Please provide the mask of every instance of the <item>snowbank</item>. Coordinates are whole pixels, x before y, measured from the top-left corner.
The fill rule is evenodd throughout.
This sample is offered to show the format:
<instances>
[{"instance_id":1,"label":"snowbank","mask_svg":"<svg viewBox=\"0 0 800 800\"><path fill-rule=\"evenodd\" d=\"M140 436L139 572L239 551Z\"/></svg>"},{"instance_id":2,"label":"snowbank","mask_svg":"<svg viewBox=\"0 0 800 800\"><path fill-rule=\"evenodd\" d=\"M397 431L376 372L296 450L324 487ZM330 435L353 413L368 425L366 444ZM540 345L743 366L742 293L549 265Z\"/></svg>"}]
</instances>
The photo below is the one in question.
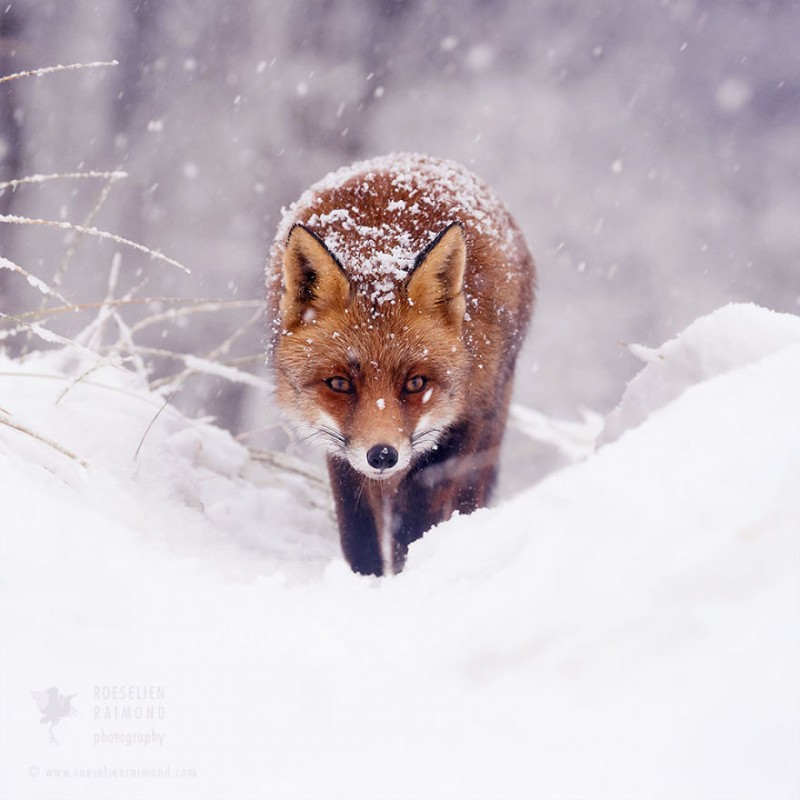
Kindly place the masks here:
<instances>
[{"instance_id":1,"label":"snowbank","mask_svg":"<svg viewBox=\"0 0 800 800\"><path fill-rule=\"evenodd\" d=\"M385 581L352 575L339 557L326 494L313 476L271 472L212 424L185 419L146 391L133 375L108 367L78 380L65 352L0 363L0 422L0 450L2 621L0 797L7 798L428 798L795 797L800 789L800 507L800 318L734 305L709 316L657 351L639 350L649 361L606 424L608 445L501 506L442 525L413 547L405 573ZM58 720L52 745L30 693L53 686L73 698L78 714ZM162 770L161 776L112 774L114 770Z\"/></svg>"}]
</instances>

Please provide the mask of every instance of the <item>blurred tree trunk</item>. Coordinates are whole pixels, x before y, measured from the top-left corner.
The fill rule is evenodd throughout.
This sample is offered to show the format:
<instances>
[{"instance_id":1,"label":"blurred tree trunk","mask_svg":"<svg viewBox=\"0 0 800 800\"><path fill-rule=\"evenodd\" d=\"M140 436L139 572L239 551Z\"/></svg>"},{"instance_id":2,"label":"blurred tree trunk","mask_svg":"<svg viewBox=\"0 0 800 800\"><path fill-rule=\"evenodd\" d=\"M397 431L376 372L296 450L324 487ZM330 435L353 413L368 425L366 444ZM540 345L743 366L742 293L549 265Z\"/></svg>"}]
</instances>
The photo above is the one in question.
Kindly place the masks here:
<instances>
[{"instance_id":1,"label":"blurred tree trunk","mask_svg":"<svg viewBox=\"0 0 800 800\"><path fill-rule=\"evenodd\" d=\"M15 112L14 85L13 81L3 85L0 94L0 181L5 181L20 177L23 169L23 159L21 141L21 130L18 116ZM15 55L20 44L23 19L13 6L0 12L0 76L14 73ZM0 255L9 256L15 226L0 223ZM0 214L9 214L12 206L12 189L0 190ZM6 270L0 270L0 308L4 305L3 300L11 286L10 275Z\"/></svg>"},{"instance_id":2,"label":"blurred tree trunk","mask_svg":"<svg viewBox=\"0 0 800 800\"><path fill-rule=\"evenodd\" d=\"M22 173L23 157L21 143L21 129L15 103L15 81L4 84L0 93L0 182L20 177ZM19 63L18 54L22 39L23 18L13 5L4 11L0 11L0 76L7 75L17 71L16 67ZM0 196L0 213L7 214L11 207L11 190L5 190ZM10 234L9 230L4 230L0 241L7 242Z\"/></svg>"}]
</instances>

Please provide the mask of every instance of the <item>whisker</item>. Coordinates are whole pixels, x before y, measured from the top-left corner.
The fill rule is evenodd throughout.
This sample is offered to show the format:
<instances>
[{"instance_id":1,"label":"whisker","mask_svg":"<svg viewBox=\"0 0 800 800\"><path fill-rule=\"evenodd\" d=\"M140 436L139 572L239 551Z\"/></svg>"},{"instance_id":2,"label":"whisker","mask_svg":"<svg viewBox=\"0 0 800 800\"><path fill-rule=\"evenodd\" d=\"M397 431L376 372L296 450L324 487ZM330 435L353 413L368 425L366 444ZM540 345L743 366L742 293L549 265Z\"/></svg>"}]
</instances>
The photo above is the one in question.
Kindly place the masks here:
<instances>
[{"instance_id":1,"label":"whisker","mask_svg":"<svg viewBox=\"0 0 800 800\"><path fill-rule=\"evenodd\" d=\"M368 476L364 475L354 504L356 508L358 507L360 498L363 492Z\"/></svg>"},{"instance_id":2,"label":"whisker","mask_svg":"<svg viewBox=\"0 0 800 800\"><path fill-rule=\"evenodd\" d=\"M346 444L346 438L340 432L335 429L325 425L320 424L316 426L319 430L321 432L333 439L337 441L343 445Z\"/></svg>"},{"instance_id":3,"label":"whisker","mask_svg":"<svg viewBox=\"0 0 800 800\"><path fill-rule=\"evenodd\" d=\"M429 428L412 436L411 441L411 449L413 454L417 455L435 446L440 441L441 437L444 432L444 428Z\"/></svg>"},{"instance_id":4,"label":"whisker","mask_svg":"<svg viewBox=\"0 0 800 800\"><path fill-rule=\"evenodd\" d=\"M412 446L416 444L419 441L427 437L431 437L432 435L437 437L443 432L443 428L436 427L432 427L413 435L411 438L411 442Z\"/></svg>"},{"instance_id":5,"label":"whisker","mask_svg":"<svg viewBox=\"0 0 800 800\"><path fill-rule=\"evenodd\" d=\"M316 425L307 427L308 432L295 440L295 443L299 445L307 442L320 441L325 444L331 445L338 450L343 450L346 444L346 438L334 428L321 424Z\"/></svg>"},{"instance_id":6,"label":"whisker","mask_svg":"<svg viewBox=\"0 0 800 800\"><path fill-rule=\"evenodd\" d=\"M319 436L321 432L314 430L306 434L298 437L294 439L294 444L298 444L297 445L305 443Z\"/></svg>"}]
</instances>

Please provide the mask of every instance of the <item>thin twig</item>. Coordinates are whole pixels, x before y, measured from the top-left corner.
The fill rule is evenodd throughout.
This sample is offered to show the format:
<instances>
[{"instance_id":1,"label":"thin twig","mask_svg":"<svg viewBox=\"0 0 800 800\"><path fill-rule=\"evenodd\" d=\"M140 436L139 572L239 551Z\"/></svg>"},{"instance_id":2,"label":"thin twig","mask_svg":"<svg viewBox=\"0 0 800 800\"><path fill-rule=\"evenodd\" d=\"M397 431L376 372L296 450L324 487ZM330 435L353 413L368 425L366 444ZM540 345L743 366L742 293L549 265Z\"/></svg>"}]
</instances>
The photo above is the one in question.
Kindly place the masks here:
<instances>
[{"instance_id":1,"label":"thin twig","mask_svg":"<svg viewBox=\"0 0 800 800\"><path fill-rule=\"evenodd\" d=\"M149 423L144 432L141 438L134 454L134 460L138 460L138 456L146 438L156 421L161 414L169 404L178 390L171 393L165 398L163 403Z\"/></svg>"},{"instance_id":2,"label":"thin twig","mask_svg":"<svg viewBox=\"0 0 800 800\"><path fill-rule=\"evenodd\" d=\"M170 321L179 317L198 313L219 311L223 308L227 309L248 308L260 308L264 304L260 301L228 301L225 307L215 301L209 301L204 303L199 302L192 306L164 311L143 319L131 326L131 333L137 333L145 328L162 321Z\"/></svg>"},{"instance_id":3,"label":"thin twig","mask_svg":"<svg viewBox=\"0 0 800 800\"><path fill-rule=\"evenodd\" d=\"M94 206L83 221L82 227L89 227L105 203L116 180L113 178L109 178L104 185ZM60 285L76 251L80 237L78 236L73 239L69 244L63 259L58 269L54 275L53 280L56 285Z\"/></svg>"},{"instance_id":4,"label":"thin twig","mask_svg":"<svg viewBox=\"0 0 800 800\"><path fill-rule=\"evenodd\" d=\"M251 364L264 364L265 360L265 356L264 353L258 353L250 355L237 357L230 359L224 362L227 366L234 366L234 367Z\"/></svg>"},{"instance_id":5,"label":"thin twig","mask_svg":"<svg viewBox=\"0 0 800 800\"><path fill-rule=\"evenodd\" d=\"M101 389L122 395L152 406L153 404L152 399L150 395L143 394L141 390L134 390L126 389L121 387L89 380L81 379L81 386ZM9 372L0 371L0 378L27 379L36 379L51 380L61 382L65 381L65 376L61 374L34 373L28 372L22 373L17 371Z\"/></svg>"},{"instance_id":6,"label":"thin twig","mask_svg":"<svg viewBox=\"0 0 800 800\"><path fill-rule=\"evenodd\" d=\"M99 369L103 368L104 365L100 363L96 363L82 373L76 378L71 381L59 394L55 401L55 405L58 405L61 401L77 384L81 382L87 377Z\"/></svg>"},{"instance_id":7,"label":"thin twig","mask_svg":"<svg viewBox=\"0 0 800 800\"><path fill-rule=\"evenodd\" d=\"M270 384L266 381L253 374L244 372L224 364L195 356L191 354L181 353L169 350L136 345L136 352L182 361L186 367L186 373L199 373L224 378L234 383L240 383L264 390L270 388ZM173 383L179 376L169 377L167 383ZM150 388L154 388L158 382L154 382ZM127 352L131 351L126 347L122 347Z\"/></svg>"},{"instance_id":8,"label":"thin twig","mask_svg":"<svg viewBox=\"0 0 800 800\"><path fill-rule=\"evenodd\" d=\"M13 262L1 256L0 257L0 269L7 269L23 276L31 286L44 295L54 297L66 304L71 311L74 307L70 305L68 300L57 291L40 279Z\"/></svg>"},{"instance_id":9,"label":"thin twig","mask_svg":"<svg viewBox=\"0 0 800 800\"><path fill-rule=\"evenodd\" d=\"M115 60L110 61L103 61L84 63L77 63L66 65L59 65L20 72L0 77L0 83L2 83L23 77L33 77L62 71L86 68L90 68L110 66L116 66L120 63Z\"/></svg>"},{"instance_id":10,"label":"thin twig","mask_svg":"<svg viewBox=\"0 0 800 800\"><path fill-rule=\"evenodd\" d=\"M29 323L7 314L0 312L0 319L7 319L19 323L18 328L0 332L0 339L13 335L21 330L30 331L49 344L58 344L62 346L74 348L85 355L92 361L107 366L118 367L117 363L74 341L60 335L36 323Z\"/></svg>"},{"instance_id":11,"label":"thin twig","mask_svg":"<svg viewBox=\"0 0 800 800\"><path fill-rule=\"evenodd\" d=\"M109 274L107 292L99 311L91 323L74 337L75 341L94 350L98 349L102 342L105 325L108 319L114 313L114 309L108 307L107 303L113 300L118 281L121 263L121 254L117 251L112 258Z\"/></svg>"},{"instance_id":12,"label":"thin twig","mask_svg":"<svg viewBox=\"0 0 800 800\"><path fill-rule=\"evenodd\" d=\"M222 354L229 351L231 345L263 314L263 309L259 308L251 318L219 345L208 353L205 359L198 358L194 356L183 358L188 369L176 376L151 383L151 388L158 388L162 386L179 385L194 372L219 375L233 382L244 383L258 388L267 389L270 385L262 379L229 366L220 364L218 369L213 368L213 364L219 364L214 360ZM244 380L241 376L248 376Z\"/></svg>"},{"instance_id":13,"label":"thin twig","mask_svg":"<svg viewBox=\"0 0 800 800\"><path fill-rule=\"evenodd\" d=\"M233 437L237 442L241 442L253 436L280 428L284 424L280 421L275 421L269 424L238 433Z\"/></svg>"},{"instance_id":14,"label":"thin twig","mask_svg":"<svg viewBox=\"0 0 800 800\"><path fill-rule=\"evenodd\" d=\"M0 222L16 224L42 225L94 236L100 238L114 241L145 253L156 259L166 262L188 274L192 271L175 260L170 258L159 252L137 243L114 234L91 227L86 227L62 221L27 218L14 215L0 215Z\"/></svg>"},{"instance_id":15,"label":"thin twig","mask_svg":"<svg viewBox=\"0 0 800 800\"><path fill-rule=\"evenodd\" d=\"M245 333L249 327L256 323L261 317L263 313L263 309L259 308L249 319L218 346L208 353L206 358L210 360L216 359L219 356L228 353L233 343Z\"/></svg>"},{"instance_id":16,"label":"thin twig","mask_svg":"<svg viewBox=\"0 0 800 800\"><path fill-rule=\"evenodd\" d=\"M127 173L120 171L84 171L86 172L66 173L44 174L33 175L0 183L0 191L7 188L16 189L19 185L38 184L59 179L75 179L98 178L106 179L113 182L128 177Z\"/></svg>"},{"instance_id":17,"label":"thin twig","mask_svg":"<svg viewBox=\"0 0 800 800\"><path fill-rule=\"evenodd\" d=\"M211 300L188 298L152 297L96 301L59 306L55 306L39 310L21 312L14 317L23 320L30 317L48 316L65 312L84 311L106 307L120 307L128 305L145 305L158 303L193 306L210 306L215 305L222 309L255 308L264 304L259 300L246 301Z\"/></svg>"},{"instance_id":18,"label":"thin twig","mask_svg":"<svg viewBox=\"0 0 800 800\"><path fill-rule=\"evenodd\" d=\"M281 452L248 448L251 459L283 471L291 472L301 476L308 480L329 491L329 483L320 473L301 461Z\"/></svg>"},{"instance_id":19,"label":"thin twig","mask_svg":"<svg viewBox=\"0 0 800 800\"><path fill-rule=\"evenodd\" d=\"M0 423L29 436L52 448L63 455L75 461L82 467L87 468L88 464L76 455L56 442L32 430L21 424L8 419L0 418Z\"/></svg>"}]
</instances>

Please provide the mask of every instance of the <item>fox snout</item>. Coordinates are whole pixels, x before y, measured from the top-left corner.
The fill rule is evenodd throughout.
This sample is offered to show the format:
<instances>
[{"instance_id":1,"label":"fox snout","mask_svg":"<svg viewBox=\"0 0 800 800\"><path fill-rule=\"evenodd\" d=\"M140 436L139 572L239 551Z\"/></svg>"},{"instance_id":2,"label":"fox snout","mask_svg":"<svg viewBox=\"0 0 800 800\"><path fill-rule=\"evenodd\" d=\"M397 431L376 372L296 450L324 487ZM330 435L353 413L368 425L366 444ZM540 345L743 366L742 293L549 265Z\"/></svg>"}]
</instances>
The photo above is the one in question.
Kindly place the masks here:
<instances>
[{"instance_id":1,"label":"fox snout","mask_svg":"<svg viewBox=\"0 0 800 800\"><path fill-rule=\"evenodd\" d=\"M366 459L371 468L383 471L391 469L398 463L398 452L393 446L386 444L376 444L367 451L366 455Z\"/></svg>"},{"instance_id":2,"label":"fox snout","mask_svg":"<svg viewBox=\"0 0 800 800\"><path fill-rule=\"evenodd\" d=\"M378 432L374 439L358 442L353 442L347 449L346 457L352 467L367 477L376 480L386 480L402 473L409 467L412 460L412 449L410 443L405 440L390 442ZM377 440L374 445L369 442Z\"/></svg>"}]
</instances>

